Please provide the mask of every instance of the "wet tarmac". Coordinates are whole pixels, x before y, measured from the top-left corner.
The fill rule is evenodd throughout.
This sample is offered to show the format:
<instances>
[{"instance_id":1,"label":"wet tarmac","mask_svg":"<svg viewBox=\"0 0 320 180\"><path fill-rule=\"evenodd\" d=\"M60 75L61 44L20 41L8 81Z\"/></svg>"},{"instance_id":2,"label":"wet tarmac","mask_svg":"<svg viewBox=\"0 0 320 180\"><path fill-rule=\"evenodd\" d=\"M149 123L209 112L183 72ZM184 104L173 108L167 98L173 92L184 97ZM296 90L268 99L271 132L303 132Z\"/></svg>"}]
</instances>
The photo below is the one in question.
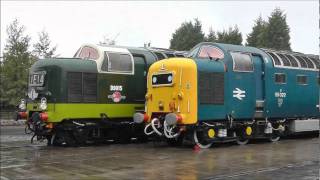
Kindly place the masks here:
<instances>
[{"instance_id":1,"label":"wet tarmac","mask_svg":"<svg viewBox=\"0 0 320 180\"><path fill-rule=\"evenodd\" d=\"M300 180L319 179L319 167L320 141L317 135L309 135L306 137L299 136L294 138L287 138L275 143L269 143L265 141L259 141L243 146L239 146L232 143L218 145L206 150L194 151L190 146L178 147L169 147L164 143L156 144L152 143L142 144L135 143L123 145L119 144L106 144L102 145L72 148L60 147L47 147L45 142L31 145L29 142L30 137L23 134L24 129L21 127L1 127L1 180L12 179L130 179L184 179L188 180L199 179L244 179L255 179L264 180L273 179Z\"/></svg>"}]
</instances>

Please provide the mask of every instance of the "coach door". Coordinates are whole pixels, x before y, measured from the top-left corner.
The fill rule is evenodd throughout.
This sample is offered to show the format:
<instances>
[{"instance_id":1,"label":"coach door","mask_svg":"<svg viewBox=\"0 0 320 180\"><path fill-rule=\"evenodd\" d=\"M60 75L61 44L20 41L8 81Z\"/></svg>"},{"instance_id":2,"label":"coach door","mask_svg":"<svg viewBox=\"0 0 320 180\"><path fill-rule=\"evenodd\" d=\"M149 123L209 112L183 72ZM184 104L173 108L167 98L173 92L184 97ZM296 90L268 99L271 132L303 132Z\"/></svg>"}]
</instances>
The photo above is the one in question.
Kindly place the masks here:
<instances>
[{"instance_id":1,"label":"coach door","mask_svg":"<svg viewBox=\"0 0 320 180\"><path fill-rule=\"evenodd\" d=\"M264 65L262 57L259 55L252 54L252 58L254 66L255 87L256 101L256 109L255 116L256 118L263 117L264 96Z\"/></svg>"}]
</instances>

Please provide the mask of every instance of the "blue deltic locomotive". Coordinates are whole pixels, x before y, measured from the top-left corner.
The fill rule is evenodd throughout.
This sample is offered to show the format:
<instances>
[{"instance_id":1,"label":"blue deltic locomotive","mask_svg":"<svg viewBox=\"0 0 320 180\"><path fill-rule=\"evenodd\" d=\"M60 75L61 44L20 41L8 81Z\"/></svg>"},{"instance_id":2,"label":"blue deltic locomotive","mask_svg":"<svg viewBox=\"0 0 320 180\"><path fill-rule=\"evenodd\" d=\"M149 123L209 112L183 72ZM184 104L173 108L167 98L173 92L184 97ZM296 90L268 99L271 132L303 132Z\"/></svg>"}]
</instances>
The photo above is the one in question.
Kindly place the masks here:
<instances>
[{"instance_id":1,"label":"blue deltic locomotive","mask_svg":"<svg viewBox=\"0 0 320 180\"><path fill-rule=\"evenodd\" d=\"M179 143L185 138L189 139L202 148L207 148L217 141L235 140L239 144L246 144L250 138L266 138L272 141L278 141L281 135L294 132L310 131L319 129L319 56L285 51L278 51L235 45L205 42L197 45L191 50L187 58L174 57L169 60L162 60L155 63L150 67L147 79L147 88L145 113L136 113L134 117L135 123L145 123L144 133L148 135L165 137L169 142Z\"/></svg>"}]
</instances>

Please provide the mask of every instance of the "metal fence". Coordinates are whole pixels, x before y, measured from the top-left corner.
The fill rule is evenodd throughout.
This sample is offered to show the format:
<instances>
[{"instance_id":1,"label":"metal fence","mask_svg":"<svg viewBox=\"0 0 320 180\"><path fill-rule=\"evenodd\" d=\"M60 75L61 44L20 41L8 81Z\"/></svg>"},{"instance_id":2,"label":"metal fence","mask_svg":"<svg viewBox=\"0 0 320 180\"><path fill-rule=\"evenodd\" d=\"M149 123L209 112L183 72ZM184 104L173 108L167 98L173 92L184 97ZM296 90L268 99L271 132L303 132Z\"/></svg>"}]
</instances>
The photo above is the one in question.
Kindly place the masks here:
<instances>
[{"instance_id":1,"label":"metal fence","mask_svg":"<svg viewBox=\"0 0 320 180\"><path fill-rule=\"evenodd\" d=\"M14 119L15 111L13 110L0 110L0 120L13 120Z\"/></svg>"}]
</instances>

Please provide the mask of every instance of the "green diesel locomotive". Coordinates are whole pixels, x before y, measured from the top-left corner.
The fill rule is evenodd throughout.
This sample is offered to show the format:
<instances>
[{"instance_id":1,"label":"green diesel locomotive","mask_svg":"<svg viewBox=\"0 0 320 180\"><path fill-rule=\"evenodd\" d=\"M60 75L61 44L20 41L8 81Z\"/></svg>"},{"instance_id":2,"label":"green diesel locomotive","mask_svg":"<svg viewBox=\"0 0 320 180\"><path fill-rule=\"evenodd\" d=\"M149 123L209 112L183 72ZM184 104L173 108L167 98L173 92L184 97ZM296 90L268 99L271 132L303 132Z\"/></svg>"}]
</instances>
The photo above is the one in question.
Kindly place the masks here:
<instances>
[{"instance_id":1,"label":"green diesel locomotive","mask_svg":"<svg viewBox=\"0 0 320 180\"><path fill-rule=\"evenodd\" d=\"M27 119L27 131L32 132L37 139L48 139L48 144L73 146L91 141L110 139L126 142L132 137L143 138L143 134L135 132L141 132L139 125L133 125L132 115L136 112L144 111L144 107L146 88L146 77L148 69L151 64L159 59L156 54L158 50L154 49L113 46L103 46L99 45L85 44L77 51L73 58L56 58L39 60L31 67L29 76L28 93L27 98L21 100L19 107L18 118L23 119ZM167 50L168 53L172 52Z\"/></svg>"}]
</instances>

